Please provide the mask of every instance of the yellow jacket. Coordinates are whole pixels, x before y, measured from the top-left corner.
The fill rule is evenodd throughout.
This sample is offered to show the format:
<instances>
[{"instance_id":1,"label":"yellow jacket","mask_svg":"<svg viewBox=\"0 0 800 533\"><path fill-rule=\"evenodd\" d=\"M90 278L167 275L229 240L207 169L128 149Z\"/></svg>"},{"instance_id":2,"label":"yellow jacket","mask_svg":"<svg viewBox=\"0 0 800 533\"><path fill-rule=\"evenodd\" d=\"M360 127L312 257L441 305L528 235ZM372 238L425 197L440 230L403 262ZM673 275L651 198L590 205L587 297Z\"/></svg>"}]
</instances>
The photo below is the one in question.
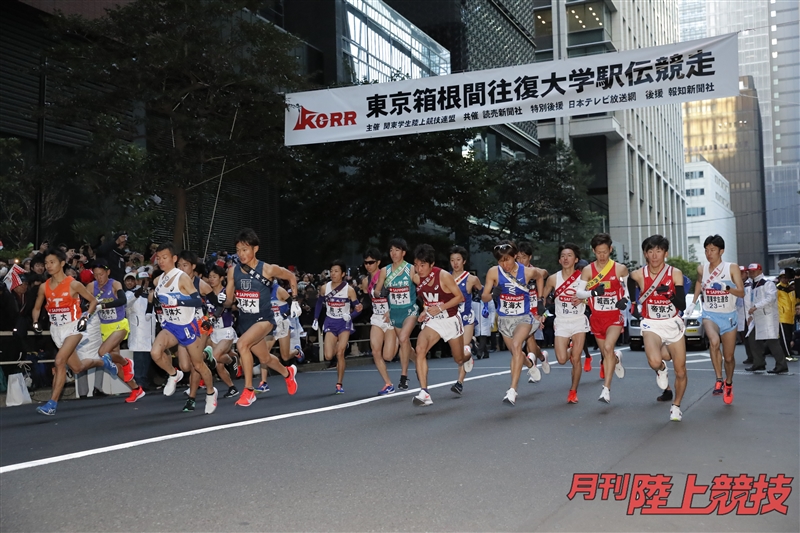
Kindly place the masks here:
<instances>
[{"instance_id":1,"label":"yellow jacket","mask_svg":"<svg viewBox=\"0 0 800 533\"><path fill-rule=\"evenodd\" d=\"M779 315L779 322L786 324L794 324L795 319L794 310L796 303L796 296L793 286L790 290L789 285L781 283L777 283L777 299Z\"/></svg>"}]
</instances>

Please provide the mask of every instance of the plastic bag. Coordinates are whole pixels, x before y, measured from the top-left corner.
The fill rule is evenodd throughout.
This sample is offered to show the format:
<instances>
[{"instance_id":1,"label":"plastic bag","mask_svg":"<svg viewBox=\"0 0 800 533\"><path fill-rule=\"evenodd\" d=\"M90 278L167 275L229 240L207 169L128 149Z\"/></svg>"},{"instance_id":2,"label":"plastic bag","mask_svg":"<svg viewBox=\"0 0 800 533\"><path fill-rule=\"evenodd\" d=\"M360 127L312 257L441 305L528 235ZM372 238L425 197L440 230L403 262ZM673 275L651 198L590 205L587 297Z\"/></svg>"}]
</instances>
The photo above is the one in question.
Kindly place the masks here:
<instances>
[{"instance_id":1,"label":"plastic bag","mask_svg":"<svg viewBox=\"0 0 800 533\"><path fill-rule=\"evenodd\" d=\"M8 380L8 387L6 399L6 406L14 406L32 403L24 377L22 373L10 374Z\"/></svg>"}]
</instances>

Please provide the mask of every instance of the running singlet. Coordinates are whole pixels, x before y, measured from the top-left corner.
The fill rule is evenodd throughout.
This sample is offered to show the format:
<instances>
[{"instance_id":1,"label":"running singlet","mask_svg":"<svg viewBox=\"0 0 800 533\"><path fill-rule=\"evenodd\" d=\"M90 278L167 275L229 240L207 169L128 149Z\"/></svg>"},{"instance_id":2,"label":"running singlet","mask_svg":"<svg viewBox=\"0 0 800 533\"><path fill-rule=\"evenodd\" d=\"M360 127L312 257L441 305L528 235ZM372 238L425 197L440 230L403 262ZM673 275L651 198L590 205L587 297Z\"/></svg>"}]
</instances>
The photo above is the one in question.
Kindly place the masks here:
<instances>
[{"instance_id":1,"label":"running singlet","mask_svg":"<svg viewBox=\"0 0 800 533\"><path fill-rule=\"evenodd\" d=\"M642 318L660 320L668 319L677 316L677 310L670 299L675 293L673 274L673 267L668 265L664 265L667 271L659 284L669 286L669 291L660 295L655 289L643 303L641 313ZM649 266L643 266L644 290L641 292L647 292L655 280L650 275Z\"/></svg>"},{"instance_id":2,"label":"running singlet","mask_svg":"<svg viewBox=\"0 0 800 533\"><path fill-rule=\"evenodd\" d=\"M498 284L502 291L499 298L497 312L499 316L522 316L530 313L530 295L529 290L526 286L525 273L525 268L521 263L517 262L517 272L515 278L510 278L499 265L497 266L498 276Z\"/></svg>"},{"instance_id":3,"label":"running singlet","mask_svg":"<svg viewBox=\"0 0 800 533\"><path fill-rule=\"evenodd\" d=\"M460 303L457 309L459 314L463 316L472 314L471 303L472 305L471 296L468 292L468 288L467 287L469 279L469 273L465 271L459 276L460 277L455 279L456 283L460 290L464 298L464 302ZM467 308L469 308L469 312L467 312Z\"/></svg>"},{"instance_id":4,"label":"running singlet","mask_svg":"<svg viewBox=\"0 0 800 533\"><path fill-rule=\"evenodd\" d=\"M415 305L416 299L416 287L411 278L411 265L404 261L397 270L392 270L392 265L386 266L387 274L385 281L385 285L389 290L389 303L391 307L409 307Z\"/></svg>"},{"instance_id":5,"label":"running singlet","mask_svg":"<svg viewBox=\"0 0 800 533\"><path fill-rule=\"evenodd\" d=\"M113 292L114 279L109 278L106 285L100 289L96 280L92 285L92 293L100 304L114 301L116 297ZM98 308L98 313L101 323L106 324L117 322L126 318L126 309L124 305L117 307L105 309Z\"/></svg>"},{"instance_id":6,"label":"running singlet","mask_svg":"<svg viewBox=\"0 0 800 533\"><path fill-rule=\"evenodd\" d=\"M380 276L380 271L376 271L375 275L371 279L368 285L368 291L372 299L373 315L386 315L389 311L389 306L388 299L378 296L374 296L373 293L374 288Z\"/></svg>"},{"instance_id":7,"label":"running singlet","mask_svg":"<svg viewBox=\"0 0 800 533\"><path fill-rule=\"evenodd\" d=\"M179 283L181 277L187 275L177 268L173 268L170 272L161 274L155 293L160 303L162 311L162 323L167 323L184 326L190 324L195 321L196 308L177 305L174 300L184 299L188 297L180 292Z\"/></svg>"},{"instance_id":8,"label":"running singlet","mask_svg":"<svg viewBox=\"0 0 800 533\"><path fill-rule=\"evenodd\" d=\"M242 271L241 266L235 266L234 271L235 295L239 313L261 315L272 317L271 304L272 288L273 282L265 279L266 285L248 274ZM256 266L252 269L259 274L263 273L264 262L258 261Z\"/></svg>"},{"instance_id":9,"label":"running singlet","mask_svg":"<svg viewBox=\"0 0 800 533\"><path fill-rule=\"evenodd\" d=\"M349 285L343 282L343 287L339 290L334 292L333 282L329 281L326 286L326 293L324 297L326 305L326 316L333 319L344 319L344 316L350 314L350 300L348 296L348 289Z\"/></svg>"},{"instance_id":10,"label":"running singlet","mask_svg":"<svg viewBox=\"0 0 800 533\"><path fill-rule=\"evenodd\" d=\"M598 283L597 286L603 285L606 292L601 296L596 296L589 298L589 303L592 313L613 313L617 314L621 311L615 307L619 300L624 297L624 289L616 274L616 264L612 261L611 269L606 274ZM596 267L595 263L591 262L591 279L593 279L601 273ZM596 286L590 287L586 286L586 290L593 290Z\"/></svg>"},{"instance_id":11,"label":"running singlet","mask_svg":"<svg viewBox=\"0 0 800 533\"><path fill-rule=\"evenodd\" d=\"M62 326L79 319L81 315L80 303L80 299L72 297L70 291L70 286L74 278L67 276L55 289L51 289L50 279L45 282L46 311L48 312L51 325L58 326Z\"/></svg>"},{"instance_id":12,"label":"running singlet","mask_svg":"<svg viewBox=\"0 0 800 533\"><path fill-rule=\"evenodd\" d=\"M432 267L432 271L420 284L418 290L422 298L426 308L446 303L452 299L454 295L444 291L440 284L440 274L442 269L438 267ZM428 315L428 320L433 320L444 319L455 316L458 311L458 307L451 307L433 316Z\"/></svg>"},{"instance_id":13,"label":"running singlet","mask_svg":"<svg viewBox=\"0 0 800 533\"><path fill-rule=\"evenodd\" d=\"M586 282L581 280L579 274L568 286L561 288L565 281L562 275L562 271L556 272L556 286L555 307L556 317L570 317L568 318L583 316L585 313L585 304L582 300L577 306L571 302L581 284Z\"/></svg>"},{"instance_id":14,"label":"running singlet","mask_svg":"<svg viewBox=\"0 0 800 533\"><path fill-rule=\"evenodd\" d=\"M279 284L273 281L272 289L271 294L271 306L274 317L281 317L285 316L288 317L289 313L289 304L285 301L279 300L277 295Z\"/></svg>"},{"instance_id":15,"label":"running singlet","mask_svg":"<svg viewBox=\"0 0 800 533\"><path fill-rule=\"evenodd\" d=\"M228 308L223 309L222 315L218 318L214 317L215 310L220 304L218 303L220 299L224 301L226 297L226 290L224 287L217 296L212 292L209 296L206 305L208 311L208 315L212 318L212 324L215 329L227 328L233 326L233 317L232 310Z\"/></svg>"},{"instance_id":16,"label":"running singlet","mask_svg":"<svg viewBox=\"0 0 800 533\"><path fill-rule=\"evenodd\" d=\"M731 264L727 262L721 262L712 272L708 263L703 265L702 287L704 300L702 308L706 311L716 313L730 313L736 311L737 302L737 298L728 291L728 283L733 284L730 274ZM718 283L722 285L724 289L720 290L710 288L714 283Z\"/></svg>"}]
</instances>

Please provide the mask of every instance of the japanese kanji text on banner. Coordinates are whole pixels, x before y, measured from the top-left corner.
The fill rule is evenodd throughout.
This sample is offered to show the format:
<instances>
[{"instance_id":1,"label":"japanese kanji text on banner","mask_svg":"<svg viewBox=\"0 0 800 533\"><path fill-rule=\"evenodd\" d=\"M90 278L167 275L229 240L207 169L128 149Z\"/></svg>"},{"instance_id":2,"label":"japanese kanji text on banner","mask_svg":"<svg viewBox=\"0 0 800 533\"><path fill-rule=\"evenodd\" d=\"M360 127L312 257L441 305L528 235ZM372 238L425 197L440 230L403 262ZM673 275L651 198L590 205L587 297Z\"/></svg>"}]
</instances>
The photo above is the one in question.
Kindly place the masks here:
<instances>
[{"instance_id":1,"label":"japanese kanji text on banner","mask_svg":"<svg viewBox=\"0 0 800 533\"><path fill-rule=\"evenodd\" d=\"M738 64L737 35L733 33L711 38L608 54L601 54L518 66L377 84L288 94L285 124L285 142L287 146L438 131L594 113L738 95Z\"/></svg>"}]
</instances>

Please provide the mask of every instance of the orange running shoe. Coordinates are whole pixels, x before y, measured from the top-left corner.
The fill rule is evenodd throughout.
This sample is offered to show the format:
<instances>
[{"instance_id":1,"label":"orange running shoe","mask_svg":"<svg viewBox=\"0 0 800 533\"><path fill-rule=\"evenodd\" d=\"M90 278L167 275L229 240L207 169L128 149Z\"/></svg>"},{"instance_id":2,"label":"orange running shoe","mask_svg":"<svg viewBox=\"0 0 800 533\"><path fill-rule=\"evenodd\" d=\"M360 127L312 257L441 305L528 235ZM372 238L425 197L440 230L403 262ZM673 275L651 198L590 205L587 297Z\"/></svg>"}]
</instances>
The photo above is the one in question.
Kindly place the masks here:
<instances>
[{"instance_id":1,"label":"orange running shoe","mask_svg":"<svg viewBox=\"0 0 800 533\"><path fill-rule=\"evenodd\" d=\"M568 403L573 404L577 404L578 402L577 391L575 390L570 390L568 396Z\"/></svg>"},{"instance_id":2,"label":"orange running shoe","mask_svg":"<svg viewBox=\"0 0 800 533\"><path fill-rule=\"evenodd\" d=\"M297 384L296 377L297 369L295 365L290 365L287 369L289 373L285 380L287 388L287 391L290 395L294 395L296 393L298 385Z\"/></svg>"},{"instance_id":3,"label":"orange running shoe","mask_svg":"<svg viewBox=\"0 0 800 533\"><path fill-rule=\"evenodd\" d=\"M141 386L136 389L132 389L130 395L125 399L126 403L134 403L139 399L145 396L145 392Z\"/></svg>"},{"instance_id":4,"label":"orange running shoe","mask_svg":"<svg viewBox=\"0 0 800 533\"><path fill-rule=\"evenodd\" d=\"M199 388L201 388L205 387L205 384L203 379L201 379L198 385Z\"/></svg>"},{"instance_id":5,"label":"orange running shoe","mask_svg":"<svg viewBox=\"0 0 800 533\"><path fill-rule=\"evenodd\" d=\"M591 361L591 357L586 357L585 359L584 368L584 372L591 372L592 366Z\"/></svg>"},{"instance_id":6,"label":"orange running shoe","mask_svg":"<svg viewBox=\"0 0 800 533\"><path fill-rule=\"evenodd\" d=\"M238 406L248 407L253 404L256 400L256 396L253 390L245 388L242 392L240 398L234 404Z\"/></svg>"},{"instance_id":7,"label":"orange running shoe","mask_svg":"<svg viewBox=\"0 0 800 533\"><path fill-rule=\"evenodd\" d=\"M602 363L599 367L599 375L600 379L604 379L605 377L604 365Z\"/></svg>"},{"instance_id":8,"label":"orange running shoe","mask_svg":"<svg viewBox=\"0 0 800 533\"><path fill-rule=\"evenodd\" d=\"M724 386L723 400L725 404L732 404L733 398L732 383L727 385L727 382Z\"/></svg>"}]
</instances>

